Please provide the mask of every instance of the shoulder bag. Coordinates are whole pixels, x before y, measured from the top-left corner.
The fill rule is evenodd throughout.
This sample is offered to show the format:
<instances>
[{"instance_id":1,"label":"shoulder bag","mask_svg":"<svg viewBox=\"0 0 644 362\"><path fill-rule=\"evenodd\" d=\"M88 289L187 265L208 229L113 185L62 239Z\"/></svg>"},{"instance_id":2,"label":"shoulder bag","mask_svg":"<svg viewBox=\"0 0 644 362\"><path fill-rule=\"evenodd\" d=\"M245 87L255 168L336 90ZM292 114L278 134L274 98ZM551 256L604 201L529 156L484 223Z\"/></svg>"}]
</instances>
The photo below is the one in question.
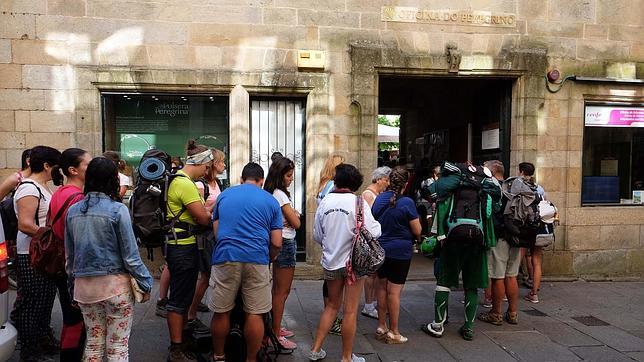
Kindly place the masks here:
<instances>
[{"instance_id":1,"label":"shoulder bag","mask_svg":"<svg viewBox=\"0 0 644 362\"><path fill-rule=\"evenodd\" d=\"M377 239L373 237L369 231L364 226L363 198L359 195L356 199L356 234L354 235L353 242L349 258L346 263L347 269L347 276L349 283L353 283L357 277L368 275L377 271L383 263L385 258L385 252Z\"/></svg>"}]
</instances>

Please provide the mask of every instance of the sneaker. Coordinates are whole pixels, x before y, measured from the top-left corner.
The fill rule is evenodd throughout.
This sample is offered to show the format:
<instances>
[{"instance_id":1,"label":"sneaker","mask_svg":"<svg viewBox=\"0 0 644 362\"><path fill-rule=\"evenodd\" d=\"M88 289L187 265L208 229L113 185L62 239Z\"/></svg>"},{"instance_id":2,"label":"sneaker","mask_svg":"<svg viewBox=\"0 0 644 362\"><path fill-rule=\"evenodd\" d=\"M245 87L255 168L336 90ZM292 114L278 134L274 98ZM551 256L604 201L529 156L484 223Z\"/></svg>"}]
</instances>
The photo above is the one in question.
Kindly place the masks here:
<instances>
[{"instance_id":1,"label":"sneaker","mask_svg":"<svg viewBox=\"0 0 644 362\"><path fill-rule=\"evenodd\" d=\"M467 341L471 341L473 338L474 334L473 330L464 326L462 326L458 331L462 338Z\"/></svg>"},{"instance_id":2,"label":"sneaker","mask_svg":"<svg viewBox=\"0 0 644 362\"><path fill-rule=\"evenodd\" d=\"M290 338L294 336L294 334L292 331L288 330L285 328L280 328L279 334L279 338L280 337Z\"/></svg>"},{"instance_id":3,"label":"sneaker","mask_svg":"<svg viewBox=\"0 0 644 362\"><path fill-rule=\"evenodd\" d=\"M326 357L326 353L323 349L319 349L321 350L317 352L311 351L309 353L309 357L308 355L309 360L314 361L321 360L325 358Z\"/></svg>"},{"instance_id":4,"label":"sneaker","mask_svg":"<svg viewBox=\"0 0 644 362\"><path fill-rule=\"evenodd\" d=\"M506 295L503 299L503 302L508 302L508 299Z\"/></svg>"},{"instance_id":5,"label":"sneaker","mask_svg":"<svg viewBox=\"0 0 644 362\"><path fill-rule=\"evenodd\" d=\"M209 308L205 304L200 302L197 307L197 311L207 313L205 312L210 312Z\"/></svg>"},{"instance_id":6,"label":"sneaker","mask_svg":"<svg viewBox=\"0 0 644 362\"><path fill-rule=\"evenodd\" d=\"M370 309L365 306L360 313L364 316L375 319L378 319L378 310L374 308Z\"/></svg>"},{"instance_id":7,"label":"sneaker","mask_svg":"<svg viewBox=\"0 0 644 362\"><path fill-rule=\"evenodd\" d=\"M193 332L199 334L209 334L210 332L210 328L203 323L199 318L197 318L192 320L188 320L187 325L188 329L189 329Z\"/></svg>"},{"instance_id":8,"label":"sneaker","mask_svg":"<svg viewBox=\"0 0 644 362\"><path fill-rule=\"evenodd\" d=\"M441 324L432 322L428 324L421 326L421 330L427 334L432 336L438 338L442 337L444 330L443 326Z\"/></svg>"},{"instance_id":9,"label":"sneaker","mask_svg":"<svg viewBox=\"0 0 644 362\"><path fill-rule=\"evenodd\" d=\"M167 318L167 311L166 306L168 301L166 297L162 299L157 301L156 308L156 315L161 317L163 318Z\"/></svg>"},{"instance_id":10,"label":"sneaker","mask_svg":"<svg viewBox=\"0 0 644 362\"><path fill-rule=\"evenodd\" d=\"M538 295L531 292L524 297L524 300L528 301L535 304L539 303Z\"/></svg>"},{"instance_id":11,"label":"sneaker","mask_svg":"<svg viewBox=\"0 0 644 362\"><path fill-rule=\"evenodd\" d=\"M342 326L342 318L337 316L329 332L331 334L341 336Z\"/></svg>"},{"instance_id":12,"label":"sneaker","mask_svg":"<svg viewBox=\"0 0 644 362\"><path fill-rule=\"evenodd\" d=\"M494 313L490 311L491 312L488 312L480 313L477 318L482 321L488 323L499 326L503 324L503 316L499 314Z\"/></svg>"},{"instance_id":13,"label":"sneaker","mask_svg":"<svg viewBox=\"0 0 644 362\"><path fill-rule=\"evenodd\" d=\"M515 325L518 324L518 313L516 312L511 312L507 311L504 315L504 318L503 318L507 323Z\"/></svg>"},{"instance_id":14,"label":"sneaker","mask_svg":"<svg viewBox=\"0 0 644 362\"><path fill-rule=\"evenodd\" d=\"M485 308L492 308L492 300L487 298L483 301L482 306Z\"/></svg>"},{"instance_id":15,"label":"sneaker","mask_svg":"<svg viewBox=\"0 0 644 362\"><path fill-rule=\"evenodd\" d=\"M287 339L288 338L282 337L281 336L277 338L278 343L281 349L289 350L293 350L297 348L297 344L296 343L292 341Z\"/></svg>"},{"instance_id":16,"label":"sneaker","mask_svg":"<svg viewBox=\"0 0 644 362\"><path fill-rule=\"evenodd\" d=\"M354 354L352 354L351 362L366 362L366 359L364 357L360 357Z\"/></svg>"},{"instance_id":17,"label":"sneaker","mask_svg":"<svg viewBox=\"0 0 644 362\"><path fill-rule=\"evenodd\" d=\"M167 362L188 362L197 361L196 356L192 353L188 351L183 347L185 346L181 344L179 345L171 345L169 348L169 353L167 358Z\"/></svg>"}]
</instances>

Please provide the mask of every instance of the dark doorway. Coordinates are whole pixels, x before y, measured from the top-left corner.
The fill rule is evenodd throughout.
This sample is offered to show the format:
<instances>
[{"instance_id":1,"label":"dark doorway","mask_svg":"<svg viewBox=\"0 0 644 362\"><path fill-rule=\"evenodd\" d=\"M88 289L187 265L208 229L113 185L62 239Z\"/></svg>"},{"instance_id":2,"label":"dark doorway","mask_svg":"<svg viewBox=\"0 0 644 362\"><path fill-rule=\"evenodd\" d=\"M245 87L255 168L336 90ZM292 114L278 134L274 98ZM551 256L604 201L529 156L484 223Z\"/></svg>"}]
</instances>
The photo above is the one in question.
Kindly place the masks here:
<instances>
[{"instance_id":1,"label":"dark doorway","mask_svg":"<svg viewBox=\"0 0 644 362\"><path fill-rule=\"evenodd\" d=\"M510 132L512 79L483 78L429 77L420 78L393 76L381 76L379 83L379 114L400 114L400 149L399 162L414 165L415 169L441 163L446 160L454 162L463 162L470 160L477 164L482 164L485 160L499 159L509 168Z\"/></svg>"}]
</instances>

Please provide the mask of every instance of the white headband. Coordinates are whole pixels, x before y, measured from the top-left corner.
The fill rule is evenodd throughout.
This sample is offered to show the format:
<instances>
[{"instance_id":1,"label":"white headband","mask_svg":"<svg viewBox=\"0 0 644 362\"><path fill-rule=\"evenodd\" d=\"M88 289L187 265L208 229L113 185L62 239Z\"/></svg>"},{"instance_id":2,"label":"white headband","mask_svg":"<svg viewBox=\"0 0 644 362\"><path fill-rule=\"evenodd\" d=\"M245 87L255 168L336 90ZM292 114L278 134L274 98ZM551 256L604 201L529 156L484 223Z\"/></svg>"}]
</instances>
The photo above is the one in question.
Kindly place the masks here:
<instances>
[{"instance_id":1,"label":"white headband","mask_svg":"<svg viewBox=\"0 0 644 362\"><path fill-rule=\"evenodd\" d=\"M191 156L188 156L186 160L186 164L191 165L198 165L205 164L213 160L214 158L212 154L212 151L208 149L208 150L202 152Z\"/></svg>"}]
</instances>

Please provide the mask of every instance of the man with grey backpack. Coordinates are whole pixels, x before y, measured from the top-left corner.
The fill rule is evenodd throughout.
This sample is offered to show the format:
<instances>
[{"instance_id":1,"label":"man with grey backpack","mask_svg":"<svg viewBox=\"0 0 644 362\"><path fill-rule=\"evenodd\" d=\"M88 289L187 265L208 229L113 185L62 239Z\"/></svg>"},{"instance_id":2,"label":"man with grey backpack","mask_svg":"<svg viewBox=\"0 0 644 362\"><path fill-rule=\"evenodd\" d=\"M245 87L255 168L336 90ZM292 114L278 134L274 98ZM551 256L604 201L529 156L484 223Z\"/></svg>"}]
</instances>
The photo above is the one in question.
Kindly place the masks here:
<instances>
[{"instance_id":1,"label":"man with grey backpack","mask_svg":"<svg viewBox=\"0 0 644 362\"><path fill-rule=\"evenodd\" d=\"M495 233L497 240L496 245L488 250L488 272L491 280L492 308L490 311L478 314L478 319L484 322L490 323L494 325L502 325L504 320L510 324L518 324L518 308L519 292L517 278L521 261L521 248L510 245L506 238L504 223L504 209L500 209L493 214ZM485 162L485 166L490 169L495 179L502 183L504 175L504 166L500 161L495 160ZM503 299L507 295L508 305L508 309L503 315L501 310ZM503 207L509 201L507 197L503 197L502 202Z\"/></svg>"}]
</instances>

